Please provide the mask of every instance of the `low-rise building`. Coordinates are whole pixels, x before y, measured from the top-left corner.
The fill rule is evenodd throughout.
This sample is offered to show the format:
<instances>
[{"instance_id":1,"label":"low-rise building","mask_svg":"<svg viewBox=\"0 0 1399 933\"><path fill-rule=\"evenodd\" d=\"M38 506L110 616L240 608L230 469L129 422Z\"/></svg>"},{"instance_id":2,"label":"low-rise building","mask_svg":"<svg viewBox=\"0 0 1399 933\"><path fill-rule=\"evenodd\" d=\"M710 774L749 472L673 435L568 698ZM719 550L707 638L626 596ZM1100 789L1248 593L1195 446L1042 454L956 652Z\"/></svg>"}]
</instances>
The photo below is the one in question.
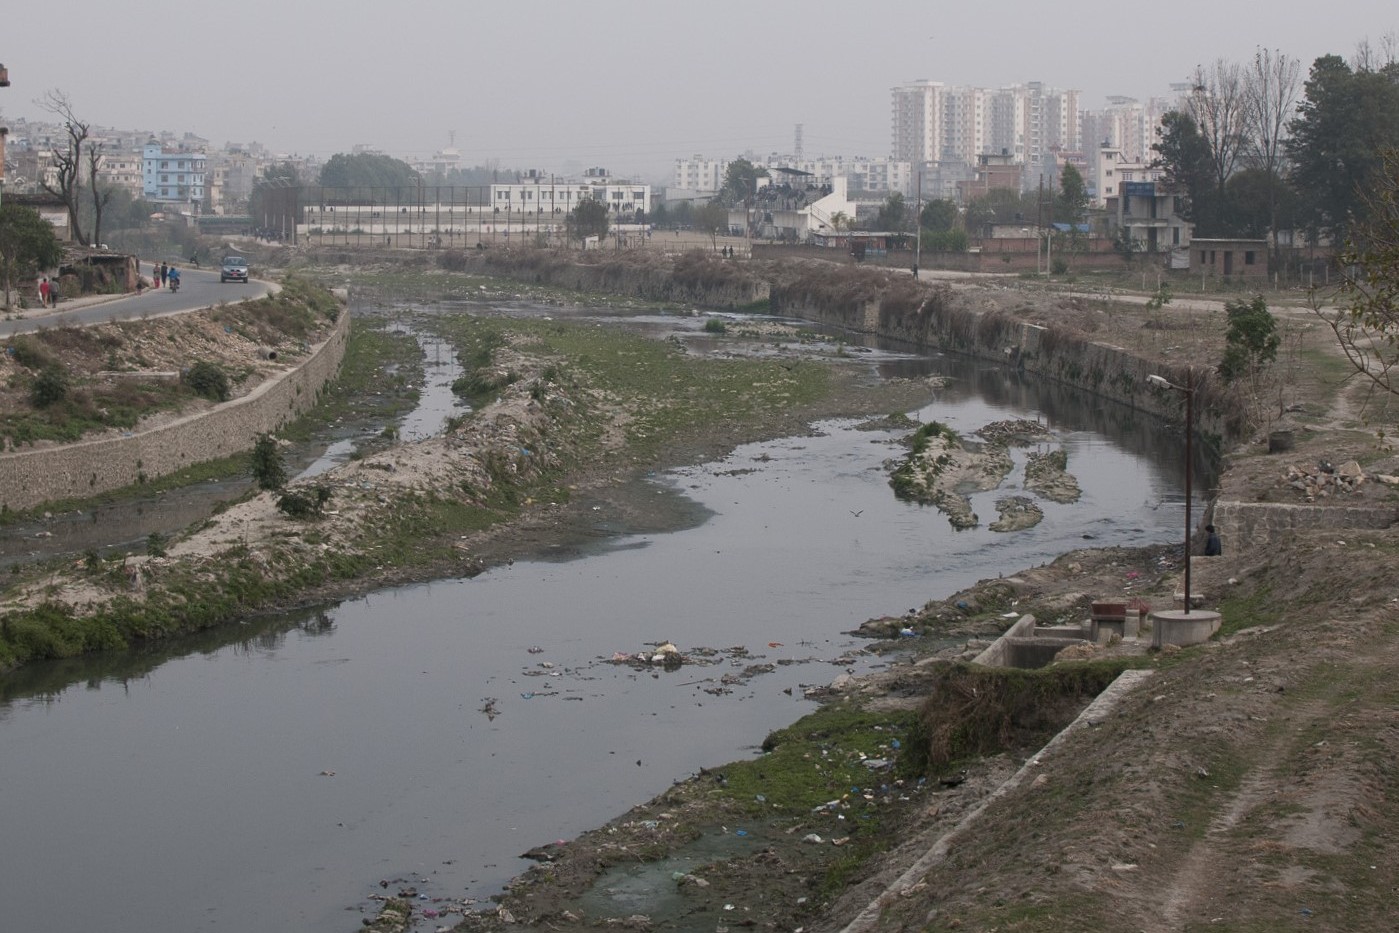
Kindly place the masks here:
<instances>
[{"instance_id":1,"label":"low-rise building","mask_svg":"<svg viewBox=\"0 0 1399 933\"><path fill-rule=\"evenodd\" d=\"M1268 244L1266 239L1229 239L1203 238L1189 241L1190 273L1225 278L1266 279L1268 275Z\"/></svg>"},{"instance_id":2,"label":"low-rise building","mask_svg":"<svg viewBox=\"0 0 1399 933\"><path fill-rule=\"evenodd\" d=\"M1159 181L1124 180L1117 185L1118 193L1106 202L1111 225L1120 236L1130 240L1138 251L1149 253L1167 252L1191 245L1192 225L1179 215L1179 197Z\"/></svg>"},{"instance_id":3,"label":"low-rise building","mask_svg":"<svg viewBox=\"0 0 1399 933\"><path fill-rule=\"evenodd\" d=\"M1021 191L1022 166L1012 154L1003 150L1000 154L985 153L978 156L973 179L957 183L959 203L965 205L978 198L986 195L993 190L1008 190L1017 192Z\"/></svg>"}]
</instances>

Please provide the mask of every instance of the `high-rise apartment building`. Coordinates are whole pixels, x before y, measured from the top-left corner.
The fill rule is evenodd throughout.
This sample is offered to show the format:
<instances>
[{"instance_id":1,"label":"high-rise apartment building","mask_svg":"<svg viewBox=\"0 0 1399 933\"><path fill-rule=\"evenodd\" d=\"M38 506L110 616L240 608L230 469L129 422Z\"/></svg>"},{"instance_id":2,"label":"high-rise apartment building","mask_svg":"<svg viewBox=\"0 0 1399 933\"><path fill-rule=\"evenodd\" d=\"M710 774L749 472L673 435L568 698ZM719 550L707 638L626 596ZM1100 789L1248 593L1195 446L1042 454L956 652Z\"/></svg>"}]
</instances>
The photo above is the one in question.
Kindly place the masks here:
<instances>
[{"instance_id":1,"label":"high-rise apartment building","mask_svg":"<svg viewBox=\"0 0 1399 933\"><path fill-rule=\"evenodd\" d=\"M922 79L892 89L893 158L920 164L930 163L976 165L981 155L1008 156L1023 167L1024 183L1040 172L1053 169L1055 152L1079 148L1079 91L1055 89L1038 82L993 89L947 85Z\"/></svg>"}]
</instances>

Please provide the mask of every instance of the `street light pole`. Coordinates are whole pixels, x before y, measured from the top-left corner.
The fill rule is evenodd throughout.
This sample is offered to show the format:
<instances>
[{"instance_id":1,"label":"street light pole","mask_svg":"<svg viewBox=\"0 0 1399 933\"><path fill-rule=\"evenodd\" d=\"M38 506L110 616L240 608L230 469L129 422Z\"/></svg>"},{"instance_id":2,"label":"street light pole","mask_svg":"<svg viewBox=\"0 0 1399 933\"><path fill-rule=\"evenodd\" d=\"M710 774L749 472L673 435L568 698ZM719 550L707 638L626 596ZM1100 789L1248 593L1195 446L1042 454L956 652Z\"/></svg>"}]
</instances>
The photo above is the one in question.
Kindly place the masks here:
<instances>
[{"instance_id":1,"label":"street light pole","mask_svg":"<svg viewBox=\"0 0 1399 933\"><path fill-rule=\"evenodd\" d=\"M915 250L915 257L912 270L914 279L918 279L921 256L921 192L923 169L923 164L920 160L918 171L915 206L915 223L916 227Z\"/></svg>"},{"instance_id":2,"label":"street light pole","mask_svg":"<svg viewBox=\"0 0 1399 933\"><path fill-rule=\"evenodd\" d=\"M1184 577L1184 614L1189 615L1191 611L1191 556L1190 551L1192 532L1192 479L1193 457L1192 445L1193 431L1193 388L1174 384L1159 375L1152 374L1147 376L1147 381L1152 385L1181 392L1185 398L1185 496Z\"/></svg>"}]
</instances>

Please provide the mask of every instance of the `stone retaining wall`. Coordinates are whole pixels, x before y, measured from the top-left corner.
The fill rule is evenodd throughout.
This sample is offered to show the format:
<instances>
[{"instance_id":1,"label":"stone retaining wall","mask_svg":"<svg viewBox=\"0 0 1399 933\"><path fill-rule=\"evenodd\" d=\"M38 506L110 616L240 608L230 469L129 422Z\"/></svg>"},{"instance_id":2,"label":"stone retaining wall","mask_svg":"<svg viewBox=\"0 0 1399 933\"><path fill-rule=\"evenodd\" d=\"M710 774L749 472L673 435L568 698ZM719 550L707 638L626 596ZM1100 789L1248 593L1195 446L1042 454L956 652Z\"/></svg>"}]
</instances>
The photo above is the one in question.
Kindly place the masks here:
<instances>
[{"instance_id":1,"label":"stone retaining wall","mask_svg":"<svg viewBox=\"0 0 1399 933\"><path fill-rule=\"evenodd\" d=\"M1383 530L1399 525L1399 508L1277 503L1260 503L1220 500L1214 504L1212 521L1221 537L1227 554L1231 548L1241 551L1263 549L1293 534L1306 531L1344 531L1350 529Z\"/></svg>"},{"instance_id":2,"label":"stone retaining wall","mask_svg":"<svg viewBox=\"0 0 1399 933\"><path fill-rule=\"evenodd\" d=\"M61 446L0 454L0 506L15 510L29 509L49 501L84 498L159 477L199 463L232 455L251 448L260 434L273 432L317 402L322 389L337 374L346 349L350 325L349 309L342 309L333 332L297 367L263 383L247 395L151 429L126 436L100 439Z\"/></svg>"}]
</instances>

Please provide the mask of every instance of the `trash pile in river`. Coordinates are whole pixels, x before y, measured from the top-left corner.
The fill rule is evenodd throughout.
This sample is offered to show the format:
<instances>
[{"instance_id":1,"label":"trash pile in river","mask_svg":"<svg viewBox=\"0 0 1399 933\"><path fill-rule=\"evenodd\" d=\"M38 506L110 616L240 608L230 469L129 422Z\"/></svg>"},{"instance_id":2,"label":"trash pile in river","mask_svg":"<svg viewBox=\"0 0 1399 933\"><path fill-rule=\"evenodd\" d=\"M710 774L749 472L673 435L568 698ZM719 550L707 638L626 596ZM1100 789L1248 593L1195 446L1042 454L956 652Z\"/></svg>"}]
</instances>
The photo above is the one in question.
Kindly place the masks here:
<instances>
[{"instance_id":1,"label":"trash pile in river","mask_svg":"<svg viewBox=\"0 0 1399 933\"><path fill-rule=\"evenodd\" d=\"M699 663L695 659L686 658L672 642L655 643L652 651L642 651L633 654L619 651L614 653L610 660L613 664L623 664L637 668L658 666L666 670L677 670L686 663Z\"/></svg>"}]
</instances>

